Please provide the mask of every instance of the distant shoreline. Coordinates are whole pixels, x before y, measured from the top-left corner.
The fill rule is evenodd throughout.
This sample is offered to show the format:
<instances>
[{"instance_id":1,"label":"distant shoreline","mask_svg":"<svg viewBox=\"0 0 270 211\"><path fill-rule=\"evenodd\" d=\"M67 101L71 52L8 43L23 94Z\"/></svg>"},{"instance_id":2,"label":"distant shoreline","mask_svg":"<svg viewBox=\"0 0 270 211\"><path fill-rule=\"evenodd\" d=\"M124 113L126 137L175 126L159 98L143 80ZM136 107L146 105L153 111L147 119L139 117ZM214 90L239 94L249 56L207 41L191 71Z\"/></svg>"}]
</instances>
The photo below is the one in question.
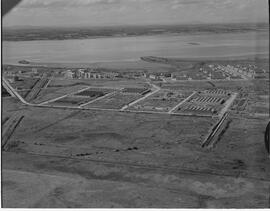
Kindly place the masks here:
<instances>
[{"instance_id":1,"label":"distant shoreline","mask_svg":"<svg viewBox=\"0 0 270 211\"><path fill-rule=\"evenodd\" d=\"M41 39L32 39L12 40L5 40L3 37L3 42L22 42L41 41L59 41L78 40L85 40L92 39L90 40L99 39L119 38L125 38L142 37L161 36L184 36L193 35L191 36L202 35L221 34L233 34L250 33L254 33L257 31L245 31L231 32L227 31L229 32L191 32L171 33L167 33L151 34L131 35L126 35L120 36L116 35L106 36L94 36L75 38L76 37L71 38L55 39L45 39L47 38ZM186 44L193 45L201 45L198 43L188 43ZM267 32L269 31L264 31Z\"/></svg>"},{"instance_id":2,"label":"distant shoreline","mask_svg":"<svg viewBox=\"0 0 270 211\"><path fill-rule=\"evenodd\" d=\"M54 62L50 63L46 62L30 62L29 64L9 63L3 63L4 65L25 66L36 66L53 67L57 67L76 68L74 67L81 68L86 68L86 67L99 65L106 64L124 64L142 62L152 63L139 59L134 60L104 61L95 61L87 63L85 62L81 63L73 62ZM245 61L257 59L260 60L268 60L269 58L269 54L256 54L256 56L254 55L239 56L235 56L207 57L186 58L172 57L163 57L167 59L173 60L176 62L196 62L203 61L207 62L212 61ZM159 58L164 58L162 57L156 57ZM162 64L165 65L167 64Z\"/></svg>"},{"instance_id":3,"label":"distant shoreline","mask_svg":"<svg viewBox=\"0 0 270 211\"><path fill-rule=\"evenodd\" d=\"M194 35L217 34L238 33L259 32L257 31L263 32L261 31L269 32L269 26L266 24L261 24L257 25L251 24L221 24L217 25L182 25L148 26L134 26L104 27L82 28L77 27L71 28L27 28L29 29L21 28L3 28L2 33L2 37L3 41L7 42L28 41L38 41L45 40L43 41L56 40L75 40L90 39L107 38L140 37L138 36L177 35L179 36L184 35Z\"/></svg>"}]
</instances>

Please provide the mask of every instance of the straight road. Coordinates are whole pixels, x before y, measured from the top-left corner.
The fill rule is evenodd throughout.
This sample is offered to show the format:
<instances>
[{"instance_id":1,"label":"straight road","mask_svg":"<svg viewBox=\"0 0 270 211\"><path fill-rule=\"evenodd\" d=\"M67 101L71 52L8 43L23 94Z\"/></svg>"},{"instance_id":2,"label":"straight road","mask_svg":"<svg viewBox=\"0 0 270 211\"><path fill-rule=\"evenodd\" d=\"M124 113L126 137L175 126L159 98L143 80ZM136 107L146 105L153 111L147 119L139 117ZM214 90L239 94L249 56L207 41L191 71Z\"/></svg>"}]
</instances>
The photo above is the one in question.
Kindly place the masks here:
<instances>
[{"instance_id":1,"label":"straight road","mask_svg":"<svg viewBox=\"0 0 270 211\"><path fill-rule=\"evenodd\" d=\"M147 80L147 83L155 89L155 91L149 93L144 96L145 97L139 98L139 99L132 102L127 105L126 105L120 109L122 110L120 111L123 111L127 109L128 107L132 106L145 99L148 97L149 97L154 94L161 90L161 88L157 86L154 84L153 84Z\"/></svg>"},{"instance_id":2,"label":"straight road","mask_svg":"<svg viewBox=\"0 0 270 211\"><path fill-rule=\"evenodd\" d=\"M116 93L117 92L112 92L110 93L109 93L103 96L97 98L93 100L79 106L80 108L92 103L93 103L104 98L112 95Z\"/></svg>"},{"instance_id":3,"label":"straight road","mask_svg":"<svg viewBox=\"0 0 270 211\"><path fill-rule=\"evenodd\" d=\"M50 103L66 97L72 95L73 95L80 92L84 91L90 88L91 87L87 87L80 90L76 91L75 92L64 95L50 100L48 100L37 105L42 105Z\"/></svg>"},{"instance_id":4,"label":"straight road","mask_svg":"<svg viewBox=\"0 0 270 211\"><path fill-rule=\"evenodd\" d=\"M129 107L134 105L147 98L148 97L149 97L154 94L158 92L160 89L158 89L154 91L149 93L143 97L136 100L127 105L125 105L122 109L121 107L121 111L122 111L128 108Z\"/></svg>"},{"instance_id":5,"label":"straight road","mask_svg":"<svg viewBox=\"0 0 270 211\"><path fill-rule=\"evenodd\" d=\"M198 92L194 91L191 95L184 100L182 101L168 112L170 114L174 113L172 112L174 111L180 106L186 102L193 96Z\"/></svg>"}]
</instances>

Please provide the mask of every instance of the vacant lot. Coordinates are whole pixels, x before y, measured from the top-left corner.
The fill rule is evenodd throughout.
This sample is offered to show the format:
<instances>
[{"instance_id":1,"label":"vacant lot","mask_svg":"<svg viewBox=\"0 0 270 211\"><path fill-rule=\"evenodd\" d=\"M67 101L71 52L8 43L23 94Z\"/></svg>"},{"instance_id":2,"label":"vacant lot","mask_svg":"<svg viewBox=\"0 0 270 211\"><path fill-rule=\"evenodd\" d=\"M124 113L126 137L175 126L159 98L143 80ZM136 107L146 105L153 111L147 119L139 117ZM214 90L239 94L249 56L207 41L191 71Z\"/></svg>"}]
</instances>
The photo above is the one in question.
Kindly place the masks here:
<instances>
[{"instance_id":1,"label":"vacant lot","mask_svg":"<svg viewBox=\"0 0 270 211\"><path fill-rule=\"evenodd\" d=\"M145 81L137 80L129 79L131 80L126 79L112 80L105 80L99 79L95 80L87 79L53 79L50 83L48 87L57 88L75 86L79 85L99 87L107 87L119 89L119 88L130 87L138 87L140 88L145 86L146 85Z\"/></svg>"},{"instance_id":2,"label":"vacant lot","mask_svg":"<svg viewBox=\"0 0 270 211\"><path fill-rule=\"evenodd\" d=\"M180 117L165 115L152 115L110 112L93 112L35 108L24 111L25 118L11 138L10 143L16 143L3 155L4 181L4 206L11 207L21 206L28 207L145 207L266 207L268 203L268 192L270 172L269 165L262 141L264 125L268 121L261 119L241 119L232 116L232 121L227 130L221 135L220 140L215 149L209 150L201 148L201 143L214 122L211 118ZM29 190L34 187L36 194Z\"/></svg>"},{"instance_id":3,"label":"vacant lot","mask_svg":"<svg viewBox=\"0 0 270 211\"><path fill-rule=\"evenodd\" d=\"M100 88L89 88L89 89L76 93L75 96L85 97L93 99L104 96L105 95L114 91L116 91L112 89Z\"/></svg>"},{"instance_id":4,"label":"vacant lot","mask_svg":"<svg viewBox=\"0 0 270 211\"><path fill-rule=\"evenodd\" d=\"M34 103L40 103L57 98L65 95L75 93L83 89L87 88L87 86L83 85L77 85L75 86L68 87L56 88L50 88L42 89L38 96L37 97L34 101Z\"/></svg>"},{"instance_id":5,"label":"vacant lot","mask_svg":"<svg viewBox=\"0 0 270 211\"><path fill-rule=\"evenodd\" d=\"M178 159L182 159L189 155L188 148L201 150L200 144L209 129L214 122L211 118L201 118L175 117L167 115L159 115L131 114L115 112L104 112L72 111L57 109L43 109L37 108L25 113L25 117L23 122L14 135L13 140L23 142L18 149L21 149L40 152L40 153L58 151L59 155L63 152L65 156L67 152L73 155L84 153L90 153L92 158L103 157L103 159L110 158L143 163L149 161L152 163L168 162L168 158L173 159L169 162L173 165L179 165L179 162L174 162Z\"/></svg>"},{"instance_id":6,"label":"vacant lot","mask_svg":"<svg viewBox=\"0 0 270 211\"><path fill-rule=\"evenodd\" d=\"M94 102L86 106L85 108L96 108L113 109L120 109L124 106L142 97L142 95L138 94L126 94L118 92L112 95L108 96L104 98Z\"/></svg>"},{"instance_id":7,"label":"vacant lot","mask_svg":"<svg viewBox=\"0 0 270 211\"><path fill-rule=\"evenodd\" d=\"M62 98L58 100L51 103L50 104L50 105L63 106L72 106L76 107L86 103L90 101L90 99L82 97L65 97L63 98Z\"/></svg>"},{"instance_id":8,"label":"vacant lot","mask_svg":"<svg viewBox=\"0 0 270 211\"><path fill-rule=\"evenodd\" d=\"M33 88L36 83L37 83L38 79L34 78L21 78L17 81L13 81L15 82L11 83L12 87L19 90L30 89L32 89L32 86Z\"/></svg>"}]
</instances>

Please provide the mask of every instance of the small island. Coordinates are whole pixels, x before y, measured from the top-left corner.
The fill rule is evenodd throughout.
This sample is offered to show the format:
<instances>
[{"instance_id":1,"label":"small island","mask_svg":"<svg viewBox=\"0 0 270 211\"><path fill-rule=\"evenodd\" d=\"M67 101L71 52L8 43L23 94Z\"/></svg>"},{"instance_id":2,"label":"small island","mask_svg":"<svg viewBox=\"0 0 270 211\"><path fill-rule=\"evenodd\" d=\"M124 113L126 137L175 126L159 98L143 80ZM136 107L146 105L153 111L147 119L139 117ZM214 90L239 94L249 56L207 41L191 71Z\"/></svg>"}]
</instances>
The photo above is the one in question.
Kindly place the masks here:
<instances>
[{"instance_id":1,"label":"small island","mask_svg":"<svg viewBox=\"0 0 270 211\"><path fill-rule=\"evenodd\" d=\"M187 44L191 45L201 45L199 43L191 42Z\"/></svg>"},{"instance_id":2,"label":"small island","mask_svg":"<svg viewBox=\"0 0 270 211\"><path fill-rule=\"evenodd\" d=\"M21 60L17 63L22 64L30 64L30 62L26 60Z\"/></svg>"}]
</instances>

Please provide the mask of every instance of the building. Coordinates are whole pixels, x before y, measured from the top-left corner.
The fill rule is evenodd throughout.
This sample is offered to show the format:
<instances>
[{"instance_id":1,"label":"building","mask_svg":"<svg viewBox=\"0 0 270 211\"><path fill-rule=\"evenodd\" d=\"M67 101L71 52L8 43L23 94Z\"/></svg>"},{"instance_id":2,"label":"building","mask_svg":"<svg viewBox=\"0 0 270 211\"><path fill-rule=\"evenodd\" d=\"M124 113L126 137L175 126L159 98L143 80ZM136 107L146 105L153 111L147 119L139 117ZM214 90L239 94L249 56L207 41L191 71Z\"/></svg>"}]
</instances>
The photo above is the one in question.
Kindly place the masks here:
<instances>
[{"instance_id":1,"label":"building","mask_svg":"<svg viewBox=\"0 0 270 211\"><path fill-rule=\"evenodd\" d=\"M70 70L66 70L68 71L65 71L64 76L65 74L65 78L72 79L74 79L76 74Z\"/></svg>"},{"instance_id":2,"label":"building","mask_svg":"<svg viewBox=\"0 0 270 211\"><path fill-rule=\"evenodd\" d=\"M148 76L149 78L149 74L145 72L143 73L143 77L147 78Z\"/></svg>"},{"instance_id":3,"label":"building","mask_svg":"<svg viewBox=\"0 0 270 211\"><path fill-rule=\"evenodd\" d=\"M172 80L174 81L179 80L187 80L188 78L186 74L184 73L175 72L175 73L170 74L171 81Z\"/></svg>"},{"instance_id":4,"label":"building","mask_svg":"<svg viewBox=\"0 0 270 211\"><path fill-rule=\"evenodd\" d=\"M103 72L97 71L93 69L79 69L77 70L73 70L75 71L69 70L65 71L64 75L65 75L66 78L71 78L88 79L105 79L103 78L111 79L115 78L120 74L116 72Z\"/></svg>"},{"instance_id":5,"label":"building","mask_svg":"<svg viewBox=\"0 0 270 211\"><path fill-rule=\"evenodd\" d=\"M76 71L76 77L79 78L84 78L85 71L84 73L84 71L86 70L82 69L80 69Z\"/></svg>"},{"instance_id":6,"label":"building","mask_svg":"<svg viewBox=\"0 0 270 211\"><path fill-rule=\"evenodd\" d=\"M33 74L37 74L38 72L37 68L32 68L32 72Z\"/></svg>"},{"instance_id":7,"label":"building","mask_svg":"<svg viewBox=\"0 0 270 211\"><path fill-rule=\"evenodd\" d=\"M164 77L169 78L173 75L170 73L164 73L164 75L163 73Z\"/></svg>"},{"instance_id":8,"label":"building","mask_svg":"<svg viewBox=\"0 0 270 211\"><path fill-rule=\"evenodd\" d=\"M150 74L149 77L150 79L157 80L158 78L158 76L154 74Z\"/></svg>"}]
</instances>

